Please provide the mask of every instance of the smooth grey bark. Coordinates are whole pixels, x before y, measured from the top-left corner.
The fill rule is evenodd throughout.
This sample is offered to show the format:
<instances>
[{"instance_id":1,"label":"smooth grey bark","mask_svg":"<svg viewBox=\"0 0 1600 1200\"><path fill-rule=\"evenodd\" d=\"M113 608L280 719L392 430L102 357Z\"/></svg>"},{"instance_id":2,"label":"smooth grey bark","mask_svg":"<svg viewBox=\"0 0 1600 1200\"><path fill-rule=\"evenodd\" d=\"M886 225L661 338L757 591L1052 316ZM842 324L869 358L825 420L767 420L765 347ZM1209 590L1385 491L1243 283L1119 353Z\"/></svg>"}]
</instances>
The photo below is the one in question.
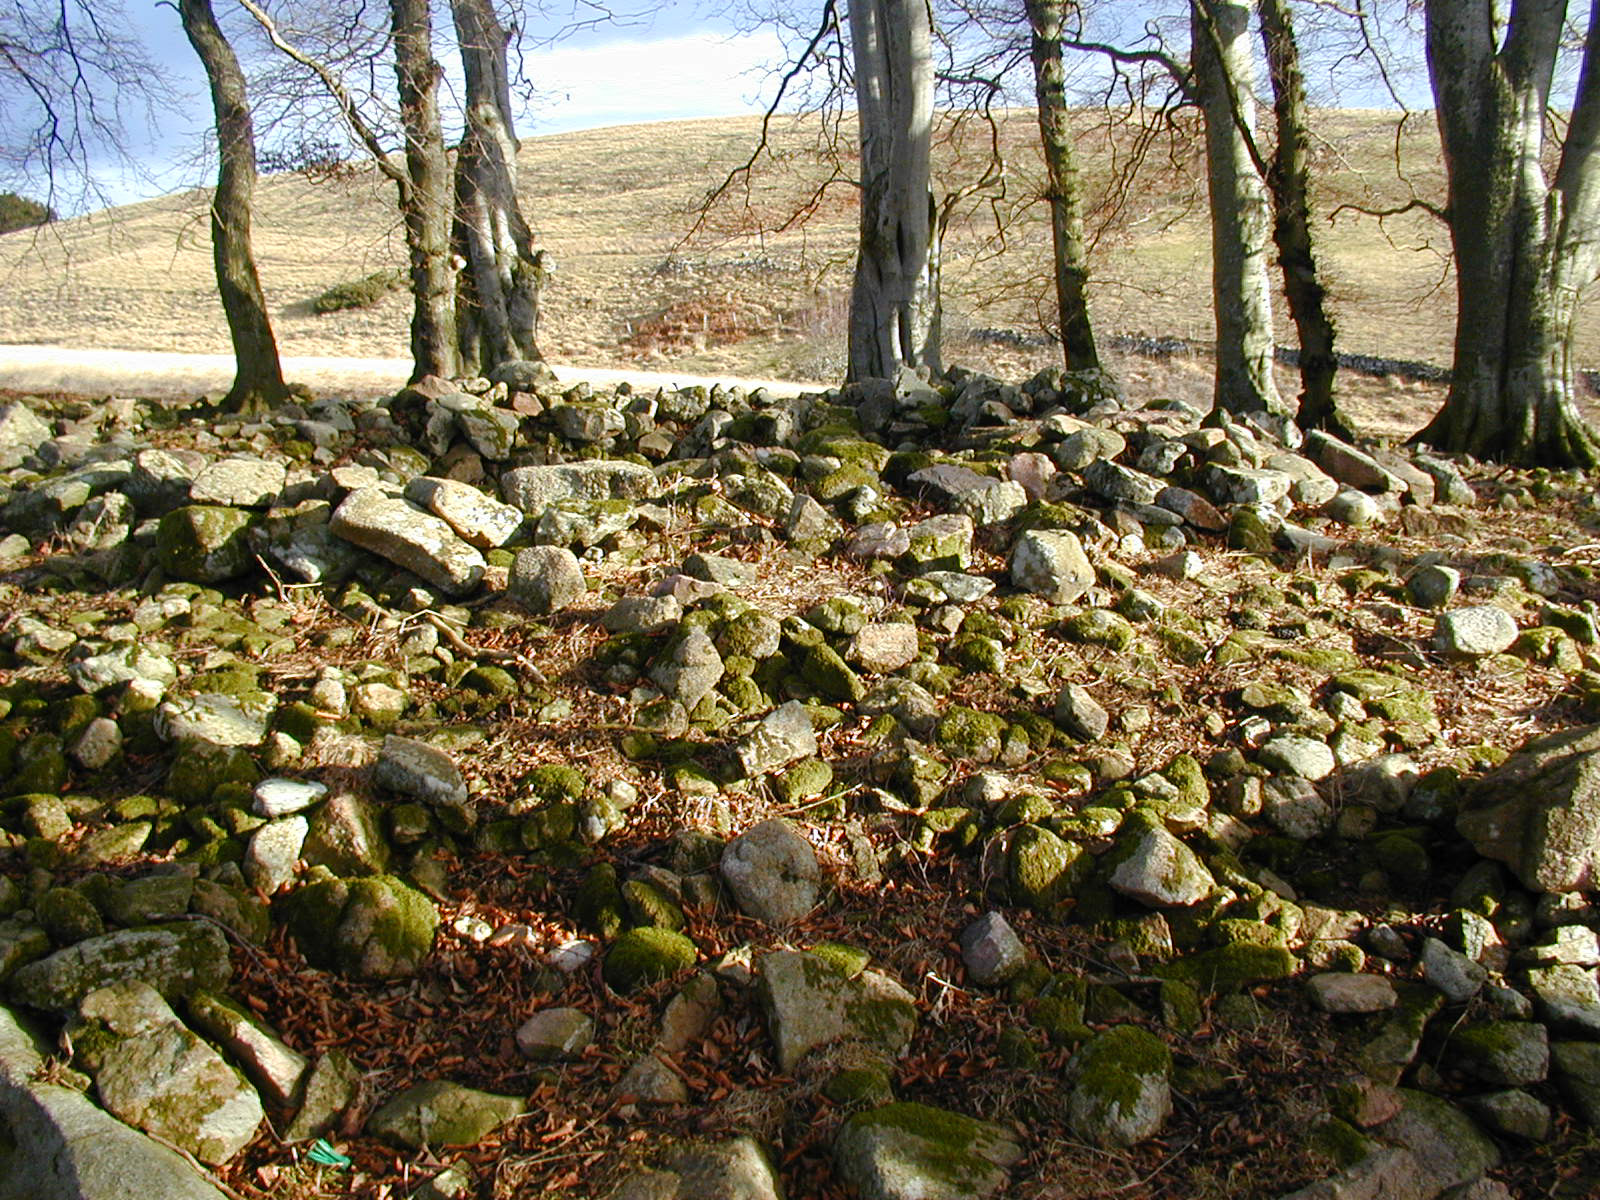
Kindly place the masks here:
<instances>
[{"instance_id":1,"label":"smooth grey bark","mask_svg":"<svg viewBox=\"0 0 1600 1200\"><path fill-rule=\"evenodd\" d=\"M850 302L848 379L894 378L902 367L925 367L940 372L939 218L930 192L934 73L931 50L931 17L926 0L858 0L849 11L861 144L861 199L858 255Z\"/></svg>"},{"instance_id":2,"label":"smooth grey bark","mask_svg":"<svg viewBox=\"0 0 1600 1200\"><path fill-rule=\"evenodd\" d=\"M1064 24L1065 0L1025 0L1031 32L1031 50L1041 141L1051 218L1054 276L1058 303L1059 325L1065 363L1068 370L1093 369L1100 366L1087 306L1087 252L1082 219L1078 171L1073 145L1066 96L1061 42Z\"/></svg>"},{"instance_id":3,"label":"smooth grey bark","mask_svg":"<svg viewBox=\"0 0 1600 1200\"><path fill-rule=\"evenodd\" d=\"M1457 323L1451 383L1445 406L1414 439L1443 449L1521 465L1593 466L1600 462L1600 440L1577 414L1571 349L1579 296L1600 271L1600 168L1595 153L1600 135L1600 0L1591 3L1581 70L1565 139L1552 175L1545 166L1548 100L1567 9L1566 0L1518 0L1500 25L1491 0L1428 0L1425 6L1426 47L1447 175L1447 208L1457 273Z\"/></svg>"},{"instance_id":4,"label":"smooth grey bark","mask_svg":"<svg viewBox=\"0 0 1600 1200\"><path fill-rule=\"evenodd\" d=\"M1217 408L1236 413L1255 411L1287 412L1273 379L1274 333L1268 272L1271 217L1267 189L1250 151L1253 132L1253 68L1250 31L1252 3L1235 0L1190 0L1192 88L1204 118L1212 235L1213 299L1217 346L1214 403Z\"/></svg>"},{"instance_id":5,"label":"smooth grey bark","mask_svg":"<svg viewBox=\"0 0 1600 1200\"><path fill-rule=\"evenodd\" d=\"M411 333L413 380L429 374L447 377L459 374L455 306L455 276L450 242L453 202L452 177L440 122L438 94L442 70L431 54L432 26L428 0L389 0L401 118L405 136L407 186L402 187L402 212L410 261L410 277L414 303Z\"/></svg>"},{"instance_id":6,"label":"smooth grey bark","mask_svg":"<svg viewBox=\"0 0 1600 1200\"><path fill-rule=\"evenodd\" d=\"M179 0L178 8L184 32L206 70L213 107L220 162L218 179L210 210L215 275L230 334L236 365L235 379L222 404L225 410L254 413L281 403L289 396L253 253L251 232L254 189L257 177L255 141L245 79L235 53L217 21L210 0Z\"/></svg>"},{"instance_id":7,"label":"smooth grey bark","mask_svg":"<svg viewBox=\"0 0 1600 1200\"><path fill-rule=\"evenodd\" d=\"M1290 312L1298 333L1301 386L1297 422L1303 429L1319 428L1348 439L1353 433L1337 407L1335 381L1338 368L1335 326L1325 304L1326 294L1315 255L1310 188L1310 160L1306 90L1288 0L1259 0L1261 30L1273 96L1277 139L1266 178L1273 201L1273 235Z\"/></svg>"},{"instance_id":8,"label":"smooth grey bark","mask_svg":"<svg viewBox=\"0 0 1600 1200\"><path fill-rule=\"evenodd\" d=\"M466 84L466 128L457 156L455 183L455 239L468 268L458 281L457 330L462 370L476 374L511 359L542 359L536 342L540 292L545 273L543 252L533 249L533 235L519 207L516 194L518 140L515 136L506 56L509 34L496 17L491 0L450 0Z\"/></svg>"}]
</instances>

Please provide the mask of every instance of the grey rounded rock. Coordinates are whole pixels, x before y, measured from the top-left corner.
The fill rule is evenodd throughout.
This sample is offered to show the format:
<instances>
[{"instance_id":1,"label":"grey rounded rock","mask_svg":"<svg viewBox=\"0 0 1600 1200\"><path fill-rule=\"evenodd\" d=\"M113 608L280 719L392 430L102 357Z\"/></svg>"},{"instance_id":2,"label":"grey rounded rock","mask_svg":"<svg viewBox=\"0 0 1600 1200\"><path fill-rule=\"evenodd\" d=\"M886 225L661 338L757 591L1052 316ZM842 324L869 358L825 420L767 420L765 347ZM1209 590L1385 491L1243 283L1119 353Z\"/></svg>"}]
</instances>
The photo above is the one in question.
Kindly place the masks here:
<instances>
[{"instance_id":1,"label":"grey rounded rock","mask_svg":"<svg viewBox=\"0 0 1600 1200\"><path fill-rule=\"evenodd\" d=\"M760 822L726 845L721 860L721 872L742 912L773 925L786 925L804 918L816 906L821 872L813 848L788 821L776 818Z\"/></svg>"},{"instance_id":2,"label":"grey rounded rock","mask_svg":"<svg viewBox=\"0 0 1600 1200\"><path fill-rule=\"evenodd\" d=\"M581 566L575 555L565 547L537 546L520 551L513 562L507 587L510 597L536 615L549 615L569 607L583 597L587 590Z\"/></svg>"}]
</instances>

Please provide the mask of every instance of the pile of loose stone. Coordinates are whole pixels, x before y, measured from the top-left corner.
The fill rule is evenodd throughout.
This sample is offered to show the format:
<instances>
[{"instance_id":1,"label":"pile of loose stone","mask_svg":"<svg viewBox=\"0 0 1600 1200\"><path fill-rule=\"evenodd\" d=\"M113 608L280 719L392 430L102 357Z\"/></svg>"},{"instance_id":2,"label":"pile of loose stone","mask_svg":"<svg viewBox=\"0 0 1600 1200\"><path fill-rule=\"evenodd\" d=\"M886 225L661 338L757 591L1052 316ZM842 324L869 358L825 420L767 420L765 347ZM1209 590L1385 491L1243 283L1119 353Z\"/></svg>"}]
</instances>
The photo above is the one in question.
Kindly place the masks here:
<instances>
[{"instance_id":1,"label":"pile of loose stone","mask_svg":"<svg viewBox=\"0 0 1600 1200\"><path fill-rule=\"evenodd\" d=\"M1020 388L958 370L936 388L910 375L792 399L725 389L594 395L523 362L476 381L425 380L382 402L309 401L256 421L147 402L13 402L0 411L0 557L6 560L0 823L0 1111L11 1128L47 1128L0 1163L57 1182L66 1161L87 1196L110 1171L169 1195L210 1194L167 1146L220 1167L272 1127L288 1143L328 1134L358 1097L361 1063L293 1050L234 983L236 960L287 928L307 961L355 980L402 981L427 970L459 855L511 855L572 878L569 942L543 945L529 928L458 918L451 933L489 946L520 945L554 982L596 971L612 992L665 998L658 1035L610 1093L629 1112L693 1102L675 1062L731 1003L756 1004L779 1072L832 1062L824 1092L843 1114L830 1152L837 1178L862 1197L990 1196L1050 1181L1022 1125L896 1098L896 1061L932 1034L913 983L856 946L807 942L806 921L930 854L963 859L986 912L941 934L958 948L966 983L1013 1006L998 1051L1082 1143L1120 1151L1160 1135L1181 1092L1203 1111L1212 1082L1173 1059L1203 1021L1248 1024L1260 984L1299 991L1351 1050L1308 1143L1340 1169L1298 1196L1495 1196L1501 1156L1552 1138L1560 1112L1600 1126L1600 880L1600 728L1577 723L1600 695L1594 573L1528 542L1483 554L1474 491L1459 464L1433 455L1352 446L1266 417L1210 420L1178 403L1124 404L1099 377L1044 372ZM430 1077L381 1099L364 1132L405 1147L469 1147L525 1114L525 1099ZM773 1155L756 1135L696 1141L665 1136L616 1196L781 1196ZM593 710L572 688L615 699L608 770L545 760L507 789L484 787L477 765L512 712L552 725ZM1491 680L1547 715L1499 746L1453 746L1428 678ZM578 1060L604 1035L581 1003L527 1013L514 1042L532 1064ZM1116 971L1051 970L1017 930L1064 924L1092 935ZM585 627L593 651L556 683L533 647L553 625ZM643 788L668 797L683 820L642 852L632 832ZM708 958L692 931L721 911L766 933ZM426 1185L433 1196L471 1194L466 1159ZM135 1152L106 1134L112 1118L157 1137ZM346 619L304 626L309 591ZM1521 500L1560 499L1569 481L1538 479ZM1372 621L1405 653L1392 661L1372 651Z\"/></svg>"}]
</instances>

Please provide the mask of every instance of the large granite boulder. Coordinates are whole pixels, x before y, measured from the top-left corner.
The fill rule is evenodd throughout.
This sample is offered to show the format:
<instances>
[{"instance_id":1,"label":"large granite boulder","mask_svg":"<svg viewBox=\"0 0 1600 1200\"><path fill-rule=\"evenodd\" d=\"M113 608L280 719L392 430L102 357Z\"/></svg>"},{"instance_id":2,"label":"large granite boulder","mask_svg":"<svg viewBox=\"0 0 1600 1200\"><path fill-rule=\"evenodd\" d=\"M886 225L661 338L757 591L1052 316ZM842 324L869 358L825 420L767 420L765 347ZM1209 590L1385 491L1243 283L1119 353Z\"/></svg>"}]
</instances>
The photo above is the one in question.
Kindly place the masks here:
<instances>
[{"instance_id":1,"label":"large granite boulder","mask_svg":"<svg viewBox=\"0 0 1600 1200\"><path fill-rule=\"evenodd\" d=\"M1600 884L1600 725L1591 725L1535 738L1468 789L1456 825L1482 856L1506 863L1525 886L1536 892L1594 891Z\"/></svg>"}]
</instances>

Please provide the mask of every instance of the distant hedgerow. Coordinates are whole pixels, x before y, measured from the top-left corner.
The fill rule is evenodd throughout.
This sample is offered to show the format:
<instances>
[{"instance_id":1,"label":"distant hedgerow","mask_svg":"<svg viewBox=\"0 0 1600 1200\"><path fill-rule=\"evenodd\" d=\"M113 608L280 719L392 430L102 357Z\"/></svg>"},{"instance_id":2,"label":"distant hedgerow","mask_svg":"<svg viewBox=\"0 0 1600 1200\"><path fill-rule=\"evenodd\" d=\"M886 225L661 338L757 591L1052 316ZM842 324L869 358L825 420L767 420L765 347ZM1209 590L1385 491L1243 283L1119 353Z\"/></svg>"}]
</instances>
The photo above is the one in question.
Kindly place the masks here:
<instances>
[{"instance_id":1,"label":"distant hedgerow","mask_svg":"<svg viewBox=\"0 0 1600 1200\"><path fill-rule=\"evenodd\" d=\"M57 220L56 212L47 205L11 192L0 193L0 234L47 224Z\"/></svg>"},{"instance_id":2,"label":"distant hedgerow","mask_svg":"<svg viewBox=\"0 0 1600 1200\"><path fill-rule=\"evenodd\" d=\"M403 274L397 270L391 269L373 273L362 278L337 284L327 289L311 301L312 311L320 315L348 309L373 307L390 292L400 289L403 285Z\"/></svg>"}]
</instances>

